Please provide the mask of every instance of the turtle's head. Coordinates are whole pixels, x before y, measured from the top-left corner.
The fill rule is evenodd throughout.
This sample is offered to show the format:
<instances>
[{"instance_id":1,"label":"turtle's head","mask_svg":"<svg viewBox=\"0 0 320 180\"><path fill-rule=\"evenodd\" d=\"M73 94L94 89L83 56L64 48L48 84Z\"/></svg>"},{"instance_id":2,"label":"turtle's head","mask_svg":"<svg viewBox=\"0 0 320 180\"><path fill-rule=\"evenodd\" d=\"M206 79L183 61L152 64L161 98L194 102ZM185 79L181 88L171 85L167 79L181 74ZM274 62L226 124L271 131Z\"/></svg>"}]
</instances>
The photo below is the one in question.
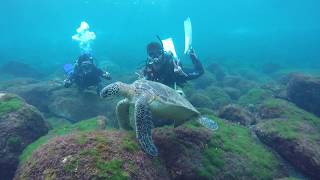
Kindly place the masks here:
<instances>
[{"instance_id":1,"label":"turtle's head","mask_svg":"<svg viewBox=\"0 0 320 180\"><path fill-rule=\"evenodd\" d=\"M110 84L102 89L100 93L100 96L103 98L111 98L115 96L123 96L127 97L130 91L130 89L129 85L126 84L121 82L116 82L111 84Z\"/></svg>"}]
</instances>

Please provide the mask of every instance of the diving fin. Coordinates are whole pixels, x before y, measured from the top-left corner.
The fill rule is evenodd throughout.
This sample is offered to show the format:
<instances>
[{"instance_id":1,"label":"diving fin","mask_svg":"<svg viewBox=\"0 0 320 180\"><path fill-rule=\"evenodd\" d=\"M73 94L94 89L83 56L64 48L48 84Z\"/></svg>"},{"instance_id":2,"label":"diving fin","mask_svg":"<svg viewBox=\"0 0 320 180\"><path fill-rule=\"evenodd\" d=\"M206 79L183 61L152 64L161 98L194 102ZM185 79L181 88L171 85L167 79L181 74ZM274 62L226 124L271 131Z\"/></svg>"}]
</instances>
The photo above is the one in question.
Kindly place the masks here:
<instances>
[{"instance_id":1,"label":"diving fin","mask_svg":"<svg viewBox=\"0 0 320 180\"><path fill-rule=\"evenodd\" d=\"M184 22L185 39L185 49L184 53L186 54L190 50L192 42L192 26L190 18L188 17Z\"/></svg>"},{"instance_id":2,"label":"diving fin","mask_svg":"<svg viewBox=\"0 0 320 180\"><path fill-rule=\"evenodd\" d=\"M65 64L63 67L65 74L68 75L72 72L73 72L74 67L73 66L72 64Z\"/></svg>"},{"instance_id":3,"label":"diving fin","mask_svg":"<svg viewBox=\"0 0 320 180\"><path fill-rule=\"evenodd\" d=\"M172 38L167 38L169 39L162 40L162 44L163 44L164 51L169 52L171 52L174 56L175 58L179 58L178 57L175 50L174 44Z\"/></svg>"}]
</instances>

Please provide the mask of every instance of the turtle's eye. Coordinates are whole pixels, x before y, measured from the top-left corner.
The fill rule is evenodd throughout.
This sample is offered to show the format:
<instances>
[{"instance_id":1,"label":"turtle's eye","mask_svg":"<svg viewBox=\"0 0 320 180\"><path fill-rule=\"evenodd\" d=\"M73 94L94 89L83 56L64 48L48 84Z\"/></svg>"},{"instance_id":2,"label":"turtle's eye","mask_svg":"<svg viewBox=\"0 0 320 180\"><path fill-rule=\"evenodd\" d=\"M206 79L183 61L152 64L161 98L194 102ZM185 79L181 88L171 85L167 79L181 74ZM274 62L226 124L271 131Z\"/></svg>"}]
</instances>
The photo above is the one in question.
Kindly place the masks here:
<instances>
[{"instance_id":1,"label":"turtle's eye","mask_svg":"<svg viewBox=\"0 0 320 180\"><path fill-rule=\"evenodd\" d=\"M119 85L116 83L112 84L111 84L102 89L101 93L100 94L101 97L103 98L107 98L112 97L118 95L119 95Z\"/></svg>"}]
</instances>

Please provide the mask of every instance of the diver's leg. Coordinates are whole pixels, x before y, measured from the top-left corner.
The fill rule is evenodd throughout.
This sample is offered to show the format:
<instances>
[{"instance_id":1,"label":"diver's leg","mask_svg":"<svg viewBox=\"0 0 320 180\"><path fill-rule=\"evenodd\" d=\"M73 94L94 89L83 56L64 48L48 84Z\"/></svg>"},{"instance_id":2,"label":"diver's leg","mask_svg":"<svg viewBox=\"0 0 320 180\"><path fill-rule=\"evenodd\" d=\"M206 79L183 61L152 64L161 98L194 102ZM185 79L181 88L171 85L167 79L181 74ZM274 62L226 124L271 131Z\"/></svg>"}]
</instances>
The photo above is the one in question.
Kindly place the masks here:
<instances>
[{"instance_id":1,"label":"diver's leg","mask_svg":"<svg viewBox=\"0 0 320 180\"><path fill-rule=\"evenodd\" d=\"M96 87L96 92L99 97L100 95L100 91L102 90L102 86L101 83L98 83Z\"/></svg>"},{"instance_id":2,"label":"diver's leg","mask_svg":"<svg viewBox=\"0 0 320 180\"><path fill-rule=\"evenodd\" d=\"M119 101L116 108L116 114L119 125L119 127L123 129L128 130L133 129L130 127L129 114L129 103L127 99L122 99L124 100Z\"/></svg>"},{"instance_id":3,"label":"diver's leg","mask_svg":"<svg viewBox=\"0 0 320 180\"><path fill-rule=\"evenodd\" d=\"M150 109L147 103L147 97L143 96L139 97L135 104L135 109L134 114L136 130L136 136L140 145L144 151L148 154L152 156L156 156L158 155L158 151L152 140L151 129L153 128L152 117Z\"/></svg>"}]
</instances>

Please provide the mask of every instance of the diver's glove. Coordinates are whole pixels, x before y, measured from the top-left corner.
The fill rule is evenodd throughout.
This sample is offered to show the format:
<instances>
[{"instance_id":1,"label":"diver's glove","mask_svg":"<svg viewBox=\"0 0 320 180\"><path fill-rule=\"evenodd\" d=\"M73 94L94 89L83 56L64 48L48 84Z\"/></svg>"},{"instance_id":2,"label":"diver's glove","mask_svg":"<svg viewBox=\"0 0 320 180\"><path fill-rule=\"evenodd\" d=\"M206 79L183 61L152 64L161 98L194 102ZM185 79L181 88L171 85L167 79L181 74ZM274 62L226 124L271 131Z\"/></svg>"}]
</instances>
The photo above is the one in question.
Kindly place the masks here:
<instances>
[{"instance_id":1,"label":"diver's glove","mask_svg":"<svg viewBox=\"0 0 320 180\"><path fill-rule=\"evenodd\" d=\"M104 78L108 80L111 80L112 79L110 73L109 72L105 72L102 76Z\"/></svg>"},{"instance_id":2,"label":"diver's glove","mask_svg":"<svg viewBox=\"0 0 320 180\"><path fill-rule=\"evenodd\" d=\"M184 77L188 76L183 70L182 68L179 64L179 60L175 60L173 61L174 67L174 73L179 74L177 75L186 76Z\"/></svg>"},{"instance_id":3,"label":"diver's glove","mask_svg":"<svg viewBox=\"0 0 320 180\"><path fill-rule=\"evenodd\" d=\"M69 88L72 84L72 83L69 79L65 79L64 82L64 86L65 88Z\"/></svg>"},{"instance_id":4,"label":"diver's glove","mask_svg":"<svg viewBox=\"0 0 320 180\"><path fill-rule=\"evenodd\" d=\"M197 61L198 59L197 55L196 54L194 49L193 48L189 48L191 49L188 51L188 54L192 60L193 61Z\"/></svg>"}]
</instances>

